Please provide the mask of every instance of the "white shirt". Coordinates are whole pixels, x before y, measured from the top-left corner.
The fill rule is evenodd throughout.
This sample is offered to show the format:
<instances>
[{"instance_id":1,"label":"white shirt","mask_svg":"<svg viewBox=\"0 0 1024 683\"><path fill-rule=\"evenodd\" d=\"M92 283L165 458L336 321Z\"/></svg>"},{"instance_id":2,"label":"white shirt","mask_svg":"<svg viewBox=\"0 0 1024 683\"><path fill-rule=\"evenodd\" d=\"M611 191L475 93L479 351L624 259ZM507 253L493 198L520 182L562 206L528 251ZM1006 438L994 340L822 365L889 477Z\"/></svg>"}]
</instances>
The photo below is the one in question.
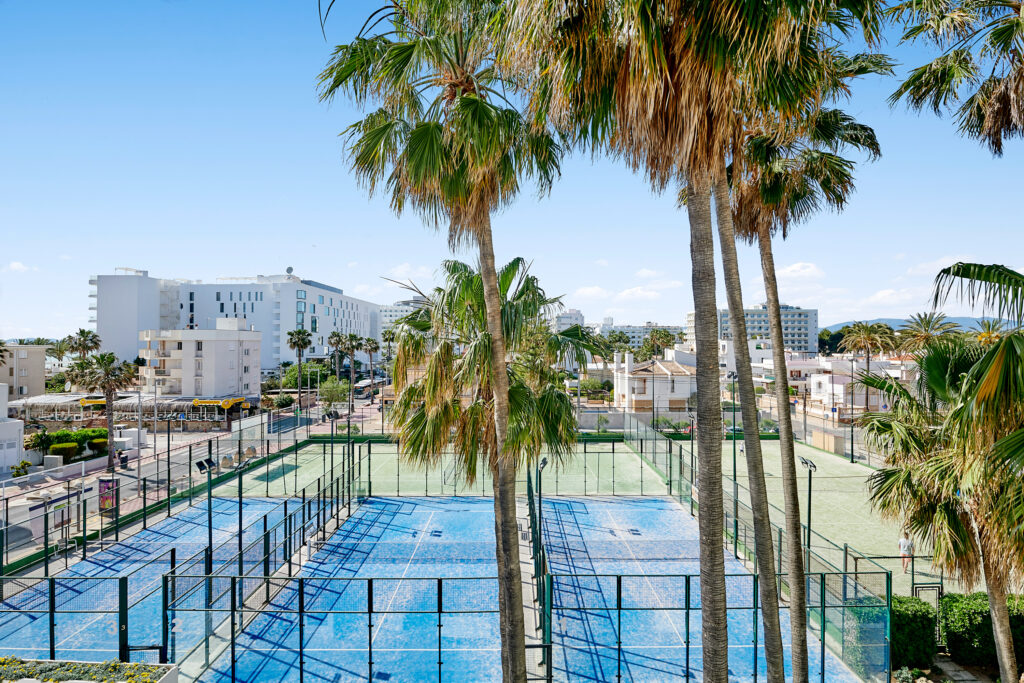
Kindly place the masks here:
<instances>
[{"instance_id":1,"label":"white shirt","mask_svg":"<svg viewBox=\"0 0 1024 683\"><path fill-rule=\"evenodd\" d=\"M899 550L901 555L909 555L913 553L913 542L908 538L900 538L898 544Z\"/></svg>"}]
</instances>

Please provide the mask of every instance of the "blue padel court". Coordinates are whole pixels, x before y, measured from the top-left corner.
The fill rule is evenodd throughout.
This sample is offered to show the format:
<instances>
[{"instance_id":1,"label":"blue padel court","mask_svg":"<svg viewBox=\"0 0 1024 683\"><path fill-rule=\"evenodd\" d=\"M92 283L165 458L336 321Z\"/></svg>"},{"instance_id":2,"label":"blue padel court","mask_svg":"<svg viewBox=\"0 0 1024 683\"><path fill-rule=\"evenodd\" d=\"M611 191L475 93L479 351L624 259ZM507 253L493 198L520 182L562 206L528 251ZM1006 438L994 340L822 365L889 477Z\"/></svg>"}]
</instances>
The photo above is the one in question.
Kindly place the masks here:
<instances>
[{"instance_id":1,"label":"blue padel court","mask_svg":"<svg viewBox=\"0 0 1024 683\"><path fill-rule=\"evenodd\" d=\"M200 680L209 683L240 682L303 682L332 683L343 681L488 681L500 679L500 639L498 622L493 500L455 497L451 498L368 498L354 511L351 517L312 554L295 576L272 581L273 596L238 630L230 649L226 645Z\"/></svg>"},{"instance_id":2,"label":"blue padel court","mask_svg":"<svg viewBox=\"0 0 1024 683\"><path fill-rule=\"evenodd\" d=\"M544 498L541 525L551 579L553 663L555 680L575 681L654 681L702 679L702 667L698 521L673 499L653 498ZM763 632L752 575L731 555L726 553L730 681L754 681L766 679L767 672L763 654ZM815 635L808 635L811 680L818 680L824 662L826 681L840 683L859 681L827 648L823 661L820 639ZM783 610L781 617L787 667L790 660L788 611Z\"/></svg>"},{"instance_id":3,"label":"blue padel court","mask_svg":"<svg viewBox=\"0 0 1024 683\"><path fill-rule=\"evenodd\" d=\"M214 567L236 553L240 512L244 539L248 542L264 517L273 525L283 515L281 499L244 499L240 511L237 499L212 499L212 516L205 501L139 531L121 541L92 552L50 580L6 579L2 581L5 598L0 604L0 656L16 656L24 658L49 658L49 607L53 608L55 656L59 659L100 661L118 658L118 612L121 600L125 600L133 646L158 645L161 635L161 576L172 570L172 549L177 570L200 574L204 572L203 551L208 545L209 523L212 518Z\"/></svg>"}]
</instances>

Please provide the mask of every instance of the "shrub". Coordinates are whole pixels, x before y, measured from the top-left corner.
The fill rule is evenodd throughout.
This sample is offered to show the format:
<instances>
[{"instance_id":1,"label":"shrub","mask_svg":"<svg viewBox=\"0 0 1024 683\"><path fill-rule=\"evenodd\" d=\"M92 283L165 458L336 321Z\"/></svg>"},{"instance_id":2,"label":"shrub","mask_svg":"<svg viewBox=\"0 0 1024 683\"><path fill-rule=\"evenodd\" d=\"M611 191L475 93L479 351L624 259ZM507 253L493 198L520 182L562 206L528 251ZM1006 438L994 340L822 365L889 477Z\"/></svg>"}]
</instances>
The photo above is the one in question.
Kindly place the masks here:
<instances>
[{"instance_id":1,"label":"shrub","mask_svg":"<svg viewBox=\"0 0 1024 683\"><path fill-rule=\"evenodd\" d=\"M936 612L932 606L918 598L893 595L891 615L891 661L893 667L929 667L937 651L935 636L935 626Z\"/></svg>"},{"instance_id":2,"label":"shrub","mask_svg":"<svg viewBox=\"0 0 1024 683\"><path fill-rule=\"evenodd\" d=\"M101 439L92 439L88 441L88 445L91 450L97 453L105 453L107 450L108 442L106 438Z\"/></svg>"},{"instance_id":3,"label":"shrub","mask_svg":"<svg viewBox=\"0 0 1024 683\"><path fill-rule=\"evenodd\" d=\"M49 451L49 455L58 455L68 457L72 457L81 452L79 444L72 442L67 442L65 443L56 443L50 446Z\"/></svg>"},{"instance_id":4,"label":"shrub","mask_svg":"<svg viewBox=\"0 0 1024 683\"><path fill-rule=\"evenodd\" d=\"M948 653L958 664L991 666L997 660L987 593L977 592L969 595L950 593L943 596L940 605L941 621L946 637ZM1024 596L1009 596L1008 601L1011 631L1015 650L1022 653L1024 646Z\"/></svg>"},{"instance_id":5,"label":"shrub","mask_svg":"<svg viewBox=\"0 0 1024 683\"><path fill-rule=\"evenodd\" d=\"M275 407L281 409L290 407L295 401L294 397L289 394L279 394L274 401Z\"/></svg>"},{"instance_id":6,"label":"shrub","mask_svg":"<svg viewBox=\"0 0 1024 683\"><path fill-rule=\"evenodd\" d=\"M757 386L754 390L755 395L762 395L766 393L766 391L765 387L761 386Z\"/></svg>"},{"instance_id":7,"label":"shrub","mask_svg":"<svg viewBox=\"0 0 1024 683\"><path fill-rule=\"evenodd\" d=\"M16 465L12 466L11 470L12 474L12 478L15 478L25 476L28 474L28 470L31 466L30 462L26 460L22 460L21 462Z\"/></svg>"}]
</instances>

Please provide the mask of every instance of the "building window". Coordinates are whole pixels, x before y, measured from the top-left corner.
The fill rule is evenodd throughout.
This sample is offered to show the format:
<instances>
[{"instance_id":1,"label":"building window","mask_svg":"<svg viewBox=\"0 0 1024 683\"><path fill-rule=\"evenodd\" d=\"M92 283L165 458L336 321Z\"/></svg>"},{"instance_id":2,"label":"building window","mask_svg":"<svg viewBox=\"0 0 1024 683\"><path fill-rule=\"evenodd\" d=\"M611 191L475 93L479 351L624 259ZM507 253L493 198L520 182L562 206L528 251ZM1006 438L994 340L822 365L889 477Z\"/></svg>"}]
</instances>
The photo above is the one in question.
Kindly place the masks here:
<instances>
[{"instance_id":1,"label":"building window","mask_svg":"<svg viewBox=\"0 0 1024 683\"><path fill-rule=\"evenodd\" d=\"M203 343L202 341L198 341L197 344L197 351L202 351L203 349Z\"/></svg>"},{"instance_id":2,"label":"building window","mask_svg":"<svg viewBox=\"0 0 1024 683\"><path fill-rule=\"evenodd\" d=\"M318 332L318 320L316 316L311 316L310 331L313 332Z\"/></svg>"},{"instance_id":3,"label":"building window","mask_svg":"<svg viewBox=\"0 0 1024 683\"><path fill-rule=\"evenodd\" d=\"M248 292L247 293L247 301L251 301L252 299L252 292L250 291Z\"/></svg>"},{"instance_id":4,"label":"building window","mask_svg":"<svg viewBox=\"0 0 1024 683\"><path fill-rule=\"evenodd\" d=\"M237 303L234 303L233 306L233 311L236 315L238 310L237 306ZM236 316L237 318L237 315Z\"/></svg>"},{"instance_id":5,"label":"building window","mask_svg":"<svg viewBox=\"0 0 1024 683\"><path fill-rule=\"evenodd\" d=\"M296 294L297 299L306 299L306 290L298 290L297 289Z\"/></svg>"},{"instance_id":6,"label":"building window","mask_svg":"<svg viewBox=\"0 0 1024 683\"><path fill-rule=\"evenodd\" d=\"M304 323L304 313L300 312L299 311L296 315L296 323L298 328L302 328L302 327Z\"/></svg>"},{"instance_id":7,"label":"building window","mask_svg":"<svg viewBox=\"0 0 1024 683\"><path fill-rule=\"evenodd\" d=\"M229 301L234 301L233 292L229 292Z\"/></svg>"},{"instance_id":8,"label":"building window","mask_svg":"<svg viewBox=\"0 0 1024 683\"><path fill-rule=\"evenodd\" d=\"M217 291L216 293L215 300L218 302L222 301L221 300L221 292Z\"/></svg>"},{"instance_id":9,"label":"building window","mask_svg":"<svg viewBox=\"0 0 1024 683\"><path fill-rule=\"evenodd\" d=\"M224 304L223 302L219 304L219 308L220 310L219 312L223 313L224 311Z\"/></svg>"},{"instance_id":10,"label":"building window","mask_svg":"<svg viewBox=\"0 0 1024 683\"><path fill-rule=\"evenodd\" d=\"M189 292L189 300L190 302L194 301L195 293L193 292Z\"/></svg>"},{"instance_id":11,"label":"building window","mask_svg":"<svg viewBox=\"0 0 1024 683\"><path fill-rule=\"evenodd\" d=\"M306 306L305 302L301 301L298 301L296 305L296 311L299 312L305 312L306 310Z\"/></svg>"},{"instance_id":12,"label":"building window","mask_svg":"<svg viewBox=\"0 0 1024 683\"><path fill-rule=\"evenodd\" d=\"M190 313L194 313L194 303L190 303L189 311Z\"/></svg>"},{"instance_id":13,"label":"building window","mask_svg":"<svg viewBox=\"0 0 1024 683\"><path fill-rule=\"evenodd\" d=\"M322 295L318 295L318 302L319 304L323 304L324 302L324 296Z\"/></svg>"}]
</instances>

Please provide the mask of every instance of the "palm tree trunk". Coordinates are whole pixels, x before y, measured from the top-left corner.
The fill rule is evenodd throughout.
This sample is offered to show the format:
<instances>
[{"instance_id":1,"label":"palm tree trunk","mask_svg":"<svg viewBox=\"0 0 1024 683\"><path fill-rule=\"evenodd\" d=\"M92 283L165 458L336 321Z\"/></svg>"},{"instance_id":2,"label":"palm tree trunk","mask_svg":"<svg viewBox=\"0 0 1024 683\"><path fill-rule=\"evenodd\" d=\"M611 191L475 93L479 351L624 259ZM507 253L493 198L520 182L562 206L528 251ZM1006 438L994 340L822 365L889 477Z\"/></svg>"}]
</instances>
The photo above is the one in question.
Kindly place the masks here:
<instances>
[{"instance_id":1,"label":"palm tree trunk","mask_svg":"<svg viewBox=\"0 0 1024 683\"><path fill-rule=\"evenodd\" d=\"M784 679L784 662L771 525L761 451L760 434L746 327L729 189L723 169L716 174L714 185L714 196L730 318L747 463L749 497L753 519L756 559L760 576L759 584L764 628L764 647L769 683L782 683Z\"/></svg>"},{"instance_id":2,"label":"palm tree trunk","mask_svg":"<svg viewBox=\"0 0 1024 683\"><path fill-rule=\"evenodd\" d=\"M870 374L871 349L869 345L866 349L866 367L865 374ZM869 412L869 396L870 388L865 385L865 407L864 411L865 413ZM854 447L851 444L851 453ZM853 381L853 377L851 377L851 381Z\"/></svg>"},{"instance_id":3,"label":"palm tree trunk","mask_svg":"<svg viewBox=\"0 0 1024 683\"><path fill-rule=\"evenodd\" d=\"M104 395L105 402L106 424L108 434L107 439L107 466L110 470L115 467L114 436L113 431L114 422L113 415L114 392L105 390ZM154 421L154 435L156 432L156 425Z\"/></svg>"},{"instance_id":4,"label":"palm tree trunk","mask_svg":"<svg viewBox=\"0 0 1024 683\"><path fill-rule=\"evenodd\" d=\"M349 413L349 433L351 430L351 417L354 411L354 396L355 374L355 368L354 364L355 358L355 349L352 349L349 355L350 359L350 390Z\"/></svg>"},{"instance_id":5,"label":"palm tree trunk","mask_svg":"<svg viewBox=\"0 0 1024 683\"><path fill-rule=\"evenodd\" d=\"M303 373L302 372L302 352L300 348L297 352L297 367L298 371L297 382L298 406L298 413L301 418L303 413L302 398Z\"/></svg>"},{"instance_id":6,"label":"palm tree trunk","mask_svg":"<svg viewBox=\"0 0 1024 683\"><path fill-rule=\"evenodd\" d=\"M477 235L488 330L491 340L491 354L497 460L496 464L497 484L494 505L498 536L496 549L499 578L499 591L503 593L505 614L502 620L502 651L503 681L526 681L525 638L525 625L522 607L522 592L516 505L515 463L504 458L504 447L509 416L509 388L501 314L501 301L495 264L489 218Z\"/></svg>"},{"instance_id":7,"label":"palm tree trunk","mask_svg":"<svg viewBox=\"0 0 1024 683\"><path fill-rule=\"evenodd\" d=\"M991 559L991 554L985 543L981 541L980 546L987 594L1000 673L1000 680L1005 681L1017 681L1017 667L1007 602L1006 583L1004 575Z\"/></svg>"},{"instance_id":8,"label":"palm tree trunk","mask_svg":"<svg viewBox=\"0 0 1024 683\"><path fill-rule=\"evenodd\" d=\"M372 405L374 402L374 385L373 362L373 353L369 351L368 355L369 359L369 371L371 383L370 388L370 404Z\"/></svg>"},{"instance_id":9,"label":"palm tree trunk","mask_svg":"<svg viewBox=\"0 0 1024 683\"><path fill-rule=\"evenodd\" d=\"M692 178L687 183L687 210L689 223L694 305L697 375L698 473L702 644L705 683L725 683L728 679L728 638L723 540L722 448L721 408L719 398L718 323L716 299L715 261L710 202L710 186L702 179L698 187Z\"/></svg>"},{"instance_id":10,"label":"palm tree trunk","mask_svg":"<svg viewBox=\"0 0 1024 683\"><path fill-rule=\"evenodd\" d=\"M785 556L790 608L791 650L793 683L808 683L808 663L806 609L806 584L802 546L800 542L802 531L798 491L792 418L788 408L789 394L788 376L784 344L774 344L772 349L775 380L776 401L779 408L779 427L786 538L790 540L785 547L777 550ZM759 230L758 238L769 317L770 340L783 339L780 302L770 233L765 226Z\"/></svg>"}]
</instances>

